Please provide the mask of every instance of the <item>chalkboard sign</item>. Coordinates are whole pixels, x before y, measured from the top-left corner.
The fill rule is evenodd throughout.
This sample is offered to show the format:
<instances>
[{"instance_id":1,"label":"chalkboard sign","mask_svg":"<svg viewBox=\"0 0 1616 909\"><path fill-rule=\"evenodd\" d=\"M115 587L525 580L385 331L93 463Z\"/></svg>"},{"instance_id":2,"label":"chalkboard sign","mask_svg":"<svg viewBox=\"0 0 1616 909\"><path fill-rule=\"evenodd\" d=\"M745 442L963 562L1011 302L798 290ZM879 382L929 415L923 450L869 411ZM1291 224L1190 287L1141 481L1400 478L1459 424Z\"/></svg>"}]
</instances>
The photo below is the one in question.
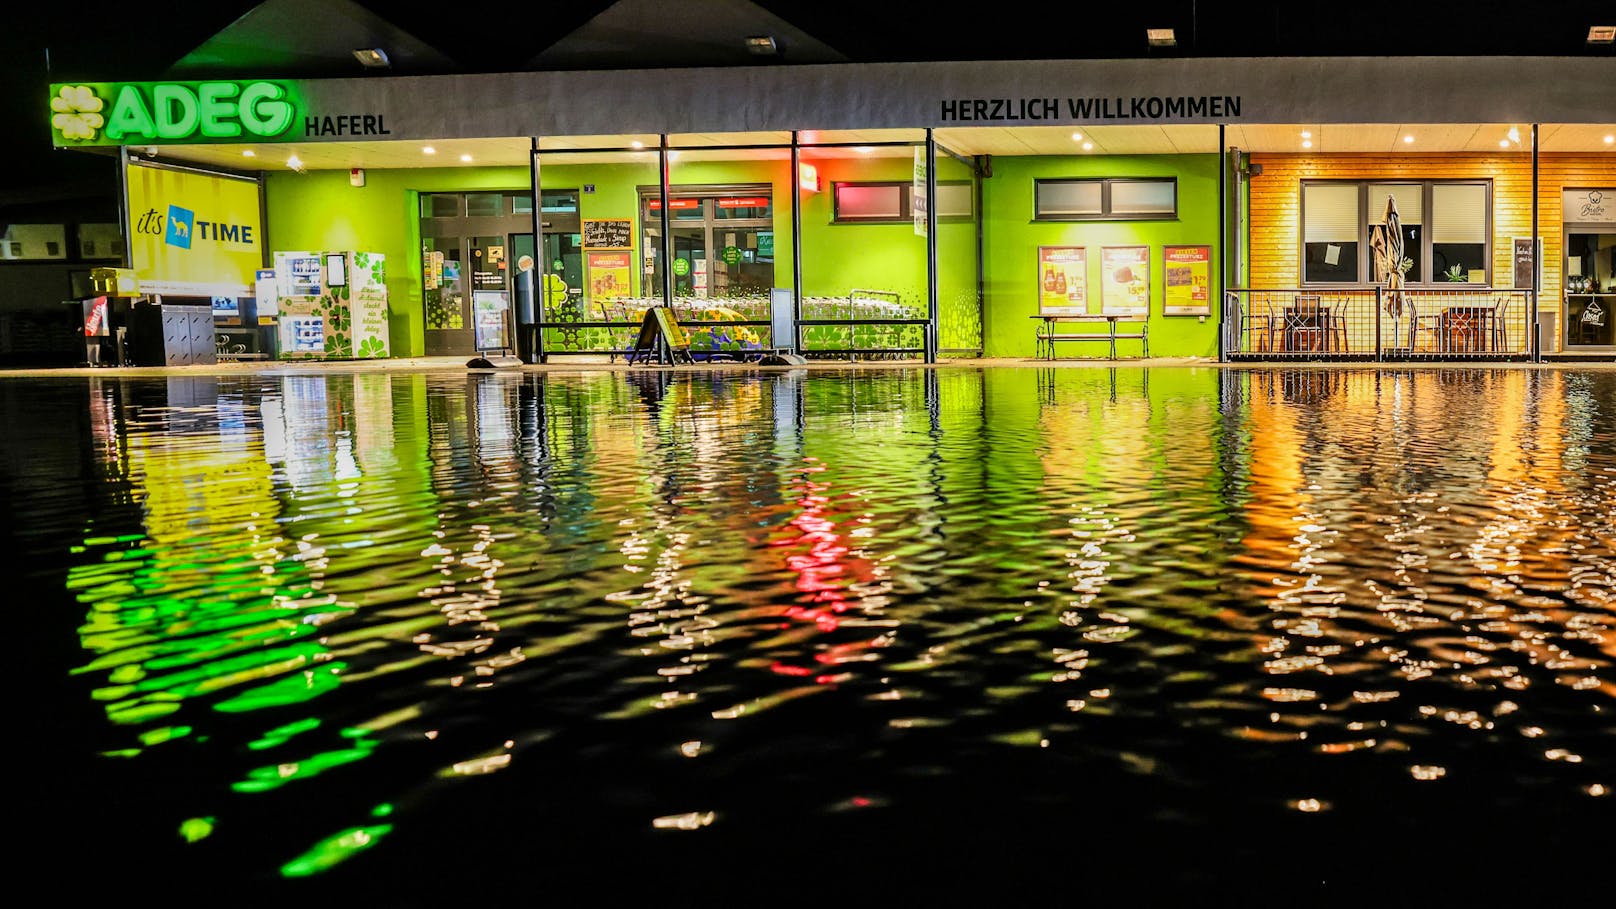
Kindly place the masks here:
<instances>
[{"instance_id":1,"label":"chalkboard sign","mask_svg":"<svg viewBox=\"0 0 1616 909\"><path fill-rule=\"evenodd\" d=\"M583 219L582 224L582 246L587 249L627 249L632 247L632 221L628 219Z\"/></svg>"},{"instance_id":2,"label":"chalkboard sign","mask_svg":"<svg viewBox=\"0 0 1616 909\"><path fill-rule=\"evenodd\" d=\"M1534 270L1534 244L1530 238L1522 237L1513 237L1513 275L1514 287L1518 289L1529 289L1533 288ZM1541 238L1536 242L1537 251L1541 251Z\"/></svg>"}]
</instances>

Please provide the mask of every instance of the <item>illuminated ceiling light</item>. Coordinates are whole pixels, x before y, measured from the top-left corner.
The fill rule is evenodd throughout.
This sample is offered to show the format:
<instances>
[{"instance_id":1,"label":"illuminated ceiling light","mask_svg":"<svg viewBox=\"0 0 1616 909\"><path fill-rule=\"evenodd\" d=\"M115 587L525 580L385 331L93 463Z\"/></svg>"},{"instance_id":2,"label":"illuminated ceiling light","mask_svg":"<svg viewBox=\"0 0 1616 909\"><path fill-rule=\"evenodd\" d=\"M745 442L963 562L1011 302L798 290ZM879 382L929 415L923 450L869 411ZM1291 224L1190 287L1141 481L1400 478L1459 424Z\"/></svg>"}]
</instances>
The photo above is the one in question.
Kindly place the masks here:
<instances>
[{"instance_id":1,"label":"illuminated ceiling light","mask_svg":"<svg viewBox=\"0 0 1616 909\"><path fill-rule=\"evenodd\" d=\"M1072 141L1082 141L1084 137L1081 132L1075 132L1071 134Z\"/></svg>"},{"instance_id":2,"label":"illuminated ceiling light","mask_svg":"<svg viewBox=\"0 0 1616 909\"><path fill-rule=\"evenodd\" d=\"M245 157L255 157L255 151L251 149L246 149L241 153Z\"/></svg>"},{"instance_id":3,"label":"illuminated ceiling light","mask_svg":"<svg viewBox=\"0 0 1616 909\"><path fill-rule=\"evenodd\" d=\"M1510 147L1510 141L1507 139L1501 139L1499 142L1499 146L1506 149Z\"/></svg>"},{"instance_id":4,"label":"illuminated ceiling light","mask_svg":"<svg viewBox=\"0 0 1616 909\"><path fill-rule=\"evenodd\" d=\"M431 155L436 154L436 149L432 146L424 146L421 150L423 154L427 155Z\"/></svg>"},{"instance_id":5,"label":"illuminated ceiling light","mask_svg":"<svg viewBox=\"0 0 1616 909\"><path fill-rule=\"evenodd\" d=\"M868 154L872 152L873 148L869 146L855 146L855 151L862 154Z\"/></svg>"},{"instance_id":6,"label":"illuminated ceiling light","mask_svg":"<svg viewBox=\"0 0 1616 909\"><path fill-rule=\"evenodd\" d=\"M389 58L382 48L359 48L352 51L355 58L364 66L368 68L387 68L390 64Z\"/></svg>"},{"instance_id":7,"label":"illuminated ceiling light","mask_svg":"<svg viewBox=\"0 0 1616 909\"><path fill-rule=\"evenodd\" d=\"M1616 26L1590 26L1587 38L1588 44L1610 44L1616 41Z\"/></svg>"},{"instance_id":8,"label":"illuminated ceiling light","mask_svg":"<svg viewBox=\"0 0 1616 909\"><path fill-rule=\"evenodd\" d=\"M1170 28L1147 28L1147 40L1150 46L1166 47L1176 45L1176 39L1174 29Z\"/></svg>"},{"instance_id":9,"label":"illuminated ceiling light","mask_svg":"<svg viewBox=\"0 0 1616 909\"><path fill-rule=\"evenodd\" d=\"M1517 127L1511 126L1506 134L1509 141L1514 143L1519 144L1521 140L1519 131Z\"/></svg>"},{"instance_id":10,"label":"illuminated ceiling light","mask_svg":"<svg viewBox=\"0 0 1616 909\"><path fill-rule=\"evenodd\" d=\"M780 49L772 35L757 35L745 38L745 46L750 53L761 56L769 56L776 55Z\"/></svg>"},{"instance_id":11,"label":"illuminated ceiling light","mask_svg":"<svg viewBox=\"0 0 1616 909\"><path fill-rule=\"evenodd\" d=\"M470 154L461 154L459 158L461 162L468 163L472 162L473 158Z\"/></svg>"},{"instance_id":12,"label":"illuminated ceiling light","mask_svg":"<svg viewBox=\"0 0 1616 909\"><path fill-rule=\"evenodd\" d=\"M1090 142L1084 142L1082 146L1083 150L1092 150L1094 145Z\"/></svg>"},{"instance_id":13,"label":"illuminated ceiling light","mask_svg":"<svg viewBox=\"0 0 1616 909\"><path fill-rule=\"evenodd\" d=\"M1411 135L1405 135L1403 138L1403 142L1406 144L1412 144L1414 141L1414 137Z\"/></svg>"},{"instance_id":14,"label":"illuminated ceiling light","mask_svg":"<svg viewBox=\"0 0 1616 909\"><path fill-rule=\"evenodd\" d=\"M1312 135L1311 131L1303 130L1300 134L1303 139L1311 139Z\"/></svg>"},{"instance_id":15,"label":"illuminated ceiling light","mask_svg":"<svg viewBox=\"0 0 1616 909\"><path fill-rule=\"evenodd\" d=\"M1310 148L1314 145L1310 139L1304 139L1300 145L1304 148Z\"/></svg>"},{"instance_id":16,"label":"illuminated ceiling light","mask_svg":"<svg viewBox=\"0 0 1616 909\"><path fill-rule=\"evenodd\" d=\"M1606 135L1603 139L1604 144L1611 144L1616 143L1616 135Z\"/></svg>"},{"instance_id":17,"label":"illuminated ceiling light","mask_svg":"<svg viewBox=\"0 0 1616 909\"><path fill-rule=\"evenodd\" d=\"M304 168L304 164L300 158L294 153L287 158L286 166L291 169L301 172Z\"/></svg>"},{"instance_id":18,"label":"illuminated ceiling light","mask_svg":"<svg viewBox=\"0 0 1616 909\"><path fill-rule=\"evenodd\" d=\"M643 149L645 146L643 142L638 140L633 140L630 144L632 148L637 149Z\"/></svg>"}]
</instances>

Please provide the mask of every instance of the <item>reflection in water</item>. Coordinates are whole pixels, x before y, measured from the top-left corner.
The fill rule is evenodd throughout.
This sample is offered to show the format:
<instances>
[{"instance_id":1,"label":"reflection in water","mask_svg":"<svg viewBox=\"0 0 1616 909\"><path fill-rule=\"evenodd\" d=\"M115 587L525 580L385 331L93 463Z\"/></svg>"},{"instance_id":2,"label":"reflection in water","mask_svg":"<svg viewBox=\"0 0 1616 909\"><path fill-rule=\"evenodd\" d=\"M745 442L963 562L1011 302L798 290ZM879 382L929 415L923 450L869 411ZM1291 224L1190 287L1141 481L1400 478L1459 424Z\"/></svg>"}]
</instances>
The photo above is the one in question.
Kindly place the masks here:
<instances>
[{"instance_id":1,"label":"reflection in water","mask_svg":"<svg viewBox=\"0 0 1616 909\"><path fill-rule=\"evenodd\" d=\"M60 407L83 408L78 445L54 459L90 473L83 502L20 494L17 521L76 535L65 569L83 655L71 668L104 718L86 737L130 781L167 781L144 809L237 877L377 878L405 856L470 857L510 875L536 853L555 874L626 847L669 869L718 849L762 862L780 836L845 837L869 850L1031 849L1000 833L1084 815L1107 837L1172 855L1181 866L1252 859L1274 838L1307 837L1320 848L1275 876L1337 866L1369 830L1428 836L1427 820L1514 825L1571 819L1610 790L1616 620L1616 373L1563 371L1008 370L288 375L157 382L95 379L6 396L8 465L32 464L30 426ZM42 490L46 467L8 467L8 487Z\"/></svg>"}]
</instances>

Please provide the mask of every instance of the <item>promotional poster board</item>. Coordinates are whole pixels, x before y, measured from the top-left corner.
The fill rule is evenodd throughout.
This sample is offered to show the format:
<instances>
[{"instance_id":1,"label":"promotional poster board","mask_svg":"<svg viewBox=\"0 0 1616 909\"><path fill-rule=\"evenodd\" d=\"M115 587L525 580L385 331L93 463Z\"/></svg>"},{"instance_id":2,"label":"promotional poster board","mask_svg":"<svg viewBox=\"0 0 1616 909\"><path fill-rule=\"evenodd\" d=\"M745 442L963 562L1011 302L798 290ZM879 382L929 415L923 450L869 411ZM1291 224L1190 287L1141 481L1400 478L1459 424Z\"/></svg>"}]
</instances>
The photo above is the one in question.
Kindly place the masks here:
<instances>
[{"instance_id":1,"label":"promotional poster board","mask_svg":"<svg viewBox=\"0 0 1616 909\"><path fill-rule=\"evenodd\" d=\"M1126 315L1147 315L1149 307L1150 254L1148 246L1102 246L1101 264L1103 312L1107 314Z\"/></svg>"},{"instance_id":2,"label":"promotional poster board","mask_svg":"<svg viewBox=\"0 0 1616 909\"><path fill-rule=\"evenodd\" d=\"M260 217L260 187L258 181L132 164L127 169L127 201L129 206L131 263L144 292L201 297L239 297L255 295L256 272L264 265L263 232Z\"/></svg>"},{"instance_id":3,"label":"promotional poster board","mask_svg":"<svg viewBox=\"0 0 1616 909\"><path fill-rule=\"evenodd\" d=\"M588 274L589 302L596 303L612 301L632 295L631 286L632 252L628 250L612 251L586 251Z\"/></svg>"},{"instance_id":4,"label":"promotional poster board","mask_svg":"<svg viewBox=\"0 0 1616 909\"><path fill-rule=\"evenodd\" d=\"M1066 247L1042 246L1038 249L1039 283L1039 311L1041 315L1080 315L1088 312L1087 279L1087 256L1085 247Z\"/></svg>"},{"instance_id":5,"label":"promotional poster board","mask_svg":"<svg viewBox=\"0 0 1616 909\"><path fill-rule=\"evenodd\" d=\"M1210 294L1211 247L1206 245L1189 246L1164 246L1164 315L1211 315Z\"/></svg>"}]
</instances>

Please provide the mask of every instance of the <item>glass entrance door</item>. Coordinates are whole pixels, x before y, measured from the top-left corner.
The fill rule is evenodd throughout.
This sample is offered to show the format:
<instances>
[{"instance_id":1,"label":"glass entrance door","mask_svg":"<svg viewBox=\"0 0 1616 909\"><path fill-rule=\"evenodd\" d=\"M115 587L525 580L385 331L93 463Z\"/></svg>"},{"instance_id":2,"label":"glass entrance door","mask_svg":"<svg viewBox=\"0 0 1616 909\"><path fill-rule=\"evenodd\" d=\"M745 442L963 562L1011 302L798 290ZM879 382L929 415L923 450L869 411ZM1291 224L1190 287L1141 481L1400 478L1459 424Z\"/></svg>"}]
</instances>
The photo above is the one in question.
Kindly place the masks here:
<instances>
[{"instance_id":1,"label":"glass entrance door","mask_svg":"<svg viewBox=\"0 0 1616 909\"><path fill-rule=\"evenodd\" d=\"M1572 226L1566 232L1563 286L1565 299L1564 342L1567 350L1590 349L1616 349L1616 266L1612 259L1616 252L1616 231L1609 228L1580 230Z\"/></svg>"}]
</instances>

